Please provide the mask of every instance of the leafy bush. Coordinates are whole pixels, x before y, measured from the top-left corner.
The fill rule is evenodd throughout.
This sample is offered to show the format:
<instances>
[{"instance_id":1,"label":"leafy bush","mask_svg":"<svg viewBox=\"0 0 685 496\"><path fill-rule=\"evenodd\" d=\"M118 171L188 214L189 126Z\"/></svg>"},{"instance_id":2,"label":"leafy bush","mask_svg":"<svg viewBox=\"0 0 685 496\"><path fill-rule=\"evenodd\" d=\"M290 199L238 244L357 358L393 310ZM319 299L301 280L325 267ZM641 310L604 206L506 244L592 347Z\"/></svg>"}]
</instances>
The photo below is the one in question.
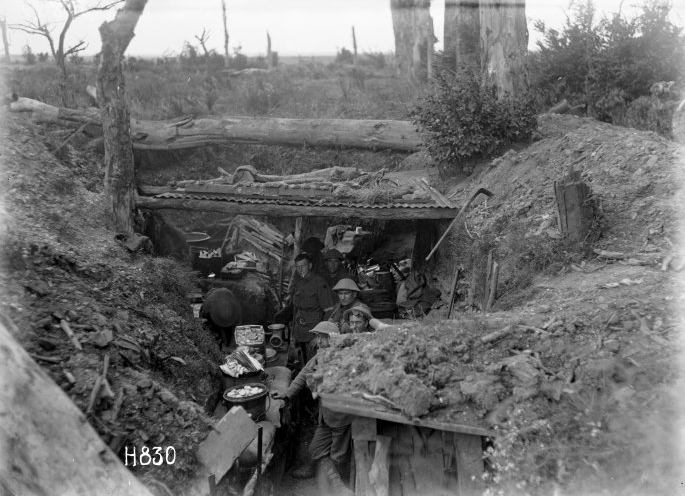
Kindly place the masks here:
<instances>
[{"instance_id":1,"label":"leafy bush","mask_svg":"<svg viewBox=\"0 0 685 496\"><path fill-rule=\"evenodd\" d=\"M421 99L411 113L412 119L427 136L427 149L431 156L438 161L458 168L467 173L471 172L467 159L487 157L509 144L529 139L537 124L534 107L529 96L514 97L508 96L498 99L494 87L483 83L480 77L472 73L465 72L456 77L450 71L438 71L435 76L436 90Z\"/></svg>"},{"instance_id":2,"label":"leafy bush","mask_svg":"<svg viewBox=\"0 0 685 496\"><path fill-rule=\"evenodd\" d=\"M681 29L669 21L670 4L662 0L646 0L635 18L626 18L621 12L598 20L592 0L587 0L574 6L560 31L546 27L543 21L535 21L535 29L544 36L537 44L539 50L529 55L530 84L535 90L540 108L548 108L566 97L572 104L586 104L589 114L598 119L620 125L629 125L644 129L658 130L661 134L670 135L670 125L656 124L653 118L645 119L628 118L628 109L635 100L649 96L652 84L662 81L675 81L675 88L682 88L685 83L685 38ZM654 112L662 112L670 105L655 101ZM669 95L662 95L662 100L677 99L677 91ZM645 109L644 101L636 105L641 109ZM664 122L670 119L669 115L663 115Z\"/></svg>"}]
</instances>

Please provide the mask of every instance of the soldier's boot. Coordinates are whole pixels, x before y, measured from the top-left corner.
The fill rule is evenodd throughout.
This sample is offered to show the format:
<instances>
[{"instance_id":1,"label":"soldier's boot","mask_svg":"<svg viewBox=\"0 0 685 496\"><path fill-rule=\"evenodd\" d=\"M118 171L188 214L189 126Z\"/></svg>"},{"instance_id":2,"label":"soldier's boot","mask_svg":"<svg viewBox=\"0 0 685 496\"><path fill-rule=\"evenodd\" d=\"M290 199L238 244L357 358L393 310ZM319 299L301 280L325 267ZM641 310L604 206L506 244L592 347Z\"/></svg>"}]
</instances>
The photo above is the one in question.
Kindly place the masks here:
<instances>
[{"instance_id":1,"label":"soldier's boot","mask_svg":"<svg viewBox=\"0 0 685 496\"><path fill-rule=\"evenodd\" d=\"M324 475L327 482L330 488L330 494L336 496L354 496L354 492L349 489L344 483L333 461L329 457L325 457L319 461L319 468Z\"/></svg>"}]
</instances>

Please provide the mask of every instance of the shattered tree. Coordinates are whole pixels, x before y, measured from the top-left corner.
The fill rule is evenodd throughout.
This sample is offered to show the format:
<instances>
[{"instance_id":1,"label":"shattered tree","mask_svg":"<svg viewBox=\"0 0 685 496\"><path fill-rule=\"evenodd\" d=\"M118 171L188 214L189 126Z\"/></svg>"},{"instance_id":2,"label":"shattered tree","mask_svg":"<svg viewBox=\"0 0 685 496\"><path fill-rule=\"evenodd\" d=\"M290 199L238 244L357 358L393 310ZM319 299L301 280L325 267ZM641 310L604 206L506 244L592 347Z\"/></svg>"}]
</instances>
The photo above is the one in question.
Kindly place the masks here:
<instances>
[{"instance_id":1,"label":"shattered tree","mask_svg":"<svg viewBox=\"0 0 685 496\"><path fill-rule=\"evenodd\" d=\"M391 8L395 45L395 55L397 74L402 77L407 77L413 81L425 81L431 72L433 46L436 40L433 31L433 23L430 14L430 0L391 0Z\"/></svg>"},{"instance_id":2,"label":"shattered tree","mask_svg":"<svg viewBox=\"0 0 685 496\"><path fill-rule=\"evenodd\" d=\"M122 65L125 51L134 35L134 28L148 0L126 0L123 8L118 11L113 21L103 23L99 29L102 41L101 59L97 74L98 102L101 112L105 154L105 193L110 203L110 214L117 230L126 233L133 233L134 179L134 162L130 131L130 114L125 97L125 82Z\"/></svg>"},{"instance_id":3,"label":"shattered tree","mask_svg":"<svg viewBox=\"0 0 685 496\"><path fill-rule=\"evenodd\" d=\"M484 76L490 80L496 87L499 98L507 93L514 95L520 95L528 86L527 70L525 64L528 41L528 33L525 12L525 0L480 0L479 4L480 18L480 44L483 52L481 66Z\"/></svg>"},{"instance_id":4,"label":"shattered tree","mask_svg":"<svg viewBox=\"0 0 685 496\"><path fill-rule=\"evenodd\" d=\"M480 29L480 13L478 1L460 0L445 0L444 29L444 54L452 60L450 64L457 72L469 68L478 72L481 64Z\"/></svg>"}]
</instances>

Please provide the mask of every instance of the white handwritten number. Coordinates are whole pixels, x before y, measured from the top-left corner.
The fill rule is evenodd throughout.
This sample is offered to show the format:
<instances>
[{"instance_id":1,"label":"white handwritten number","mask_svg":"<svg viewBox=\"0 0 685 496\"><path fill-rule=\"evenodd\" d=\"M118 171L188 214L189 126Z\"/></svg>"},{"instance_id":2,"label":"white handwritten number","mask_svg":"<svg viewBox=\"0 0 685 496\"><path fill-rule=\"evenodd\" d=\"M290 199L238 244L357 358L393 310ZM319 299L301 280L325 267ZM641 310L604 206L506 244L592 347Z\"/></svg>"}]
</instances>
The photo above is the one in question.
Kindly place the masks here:
<instances>
[{"instance_id":1,"label":"white handwritten number","mask_svg":"<svg viewBox=\"0 0 685 496\"><path fill-rule=\"evenodd\" d=\"M161 454L162 448L160 447L153 447L154 455L156 456L152 460L153 465L158 466L162 464L164 460L164 459Z\"/></svg>"},{"instance_id":2,"label":"white handwritten number","mask_svg":"<svg viewBox=\"0 0 685 496\"><path fill-rule=\"evenodd\" d=\"M144 466L146 466L150 464L152 460L152 458L149 453L150 449L146 446L141 447L141 453L139 459L139 463ZM144 456L147 461L144 461Z\"/></svg>"},{"instance_id":3,"label":"white handwritten number","mask_svg":"<svg viewBox=\"0 0 685 496\"><path fill-rule=\"evenodd\" d=\"M164 449L164 455L162 455L163 448L155 446L152 449L153 455L150 454L150 448L146 446L141 446L139 455L136 454L136 447L131 448L132 452L129 452L129 446L125 446L125 466L131 466L135 467L138 464L145 466L152 464L156 466L161 466L164 462L168 465L174 465L176 458L176 452L174 446L169 446ZM132 463L129 464L130 458L132 458Z\"/></svg>"},{"instance_id":4,"label":"white handwritten number","mask_svg":"<svg viewBox=\"0 0 685 496\"><path fill-rule=\"evenodd\" d=\"M165 453L165 458L166 464L171 465L175 464L176 454L174 446L170 446L166 448ZM170 449L173 454L173 459L169 460L169 453Z\"/></svg>"}]
</instances>

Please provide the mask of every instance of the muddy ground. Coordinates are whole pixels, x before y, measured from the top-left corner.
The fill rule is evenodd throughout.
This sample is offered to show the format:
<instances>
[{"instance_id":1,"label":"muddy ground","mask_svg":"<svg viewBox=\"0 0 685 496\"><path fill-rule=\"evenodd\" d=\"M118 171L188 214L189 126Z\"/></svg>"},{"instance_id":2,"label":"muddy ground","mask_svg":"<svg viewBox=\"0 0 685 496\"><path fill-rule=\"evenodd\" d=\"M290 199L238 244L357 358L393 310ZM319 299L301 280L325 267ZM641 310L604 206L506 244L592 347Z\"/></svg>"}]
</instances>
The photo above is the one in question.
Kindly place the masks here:
<instances>
[{"instance_id":1,"label":"muddy ground","mask_svg":"<svg viewBox=\"0 0 685 496\"><path fill-rule=\"evenodd\" d=\"M474 259L467 247L487 242L501 264L500 287L493 312L485 315L460 306L458 316L444 322L445 308L436 309L427 319L367 337L346 340L330 349L331 365L320 386L322 391L343 392L360 387L396 402L406 414L472 422L502 432L488 463L499 471L488 483L492 491L516 494L679 494L682 477L682 415L674 392L680 378L678 309L683 308L683 294L678 284L682 264L680 215L684 207L681 191L682 149L655 135L568 116L544 116L537 142L481 166L473 177L446 191L460 205L479 184L495 192L492 200L477 203L441 253L431 281L447 296L455 262L470 267ZM175 446L178 462L172 467L138 467L134 471L154 493L184 494L197 470L196 448L210 428L221 357L213 339L193 319L184 295L197 290L187 265L126 251L109 228L102 199L101 157L83 150L77 138L58 148L70 132L32 123L26 115L2 114L4 223L2 234L2 296L0 308L4 323L81 410L87 409L92 388L107 353L110 357L111 397L99 397L88 420L102 437L120 456L125 445L157 444ZM591 248L623 253L621 259L559 246L551 184L571 165L580 171L600 201L601 221ZM78 352L61 328L63 320L74 330L84 349ZM504 336L484 343L483 336L506 329Z\"/></svg>"}]
</instances>

